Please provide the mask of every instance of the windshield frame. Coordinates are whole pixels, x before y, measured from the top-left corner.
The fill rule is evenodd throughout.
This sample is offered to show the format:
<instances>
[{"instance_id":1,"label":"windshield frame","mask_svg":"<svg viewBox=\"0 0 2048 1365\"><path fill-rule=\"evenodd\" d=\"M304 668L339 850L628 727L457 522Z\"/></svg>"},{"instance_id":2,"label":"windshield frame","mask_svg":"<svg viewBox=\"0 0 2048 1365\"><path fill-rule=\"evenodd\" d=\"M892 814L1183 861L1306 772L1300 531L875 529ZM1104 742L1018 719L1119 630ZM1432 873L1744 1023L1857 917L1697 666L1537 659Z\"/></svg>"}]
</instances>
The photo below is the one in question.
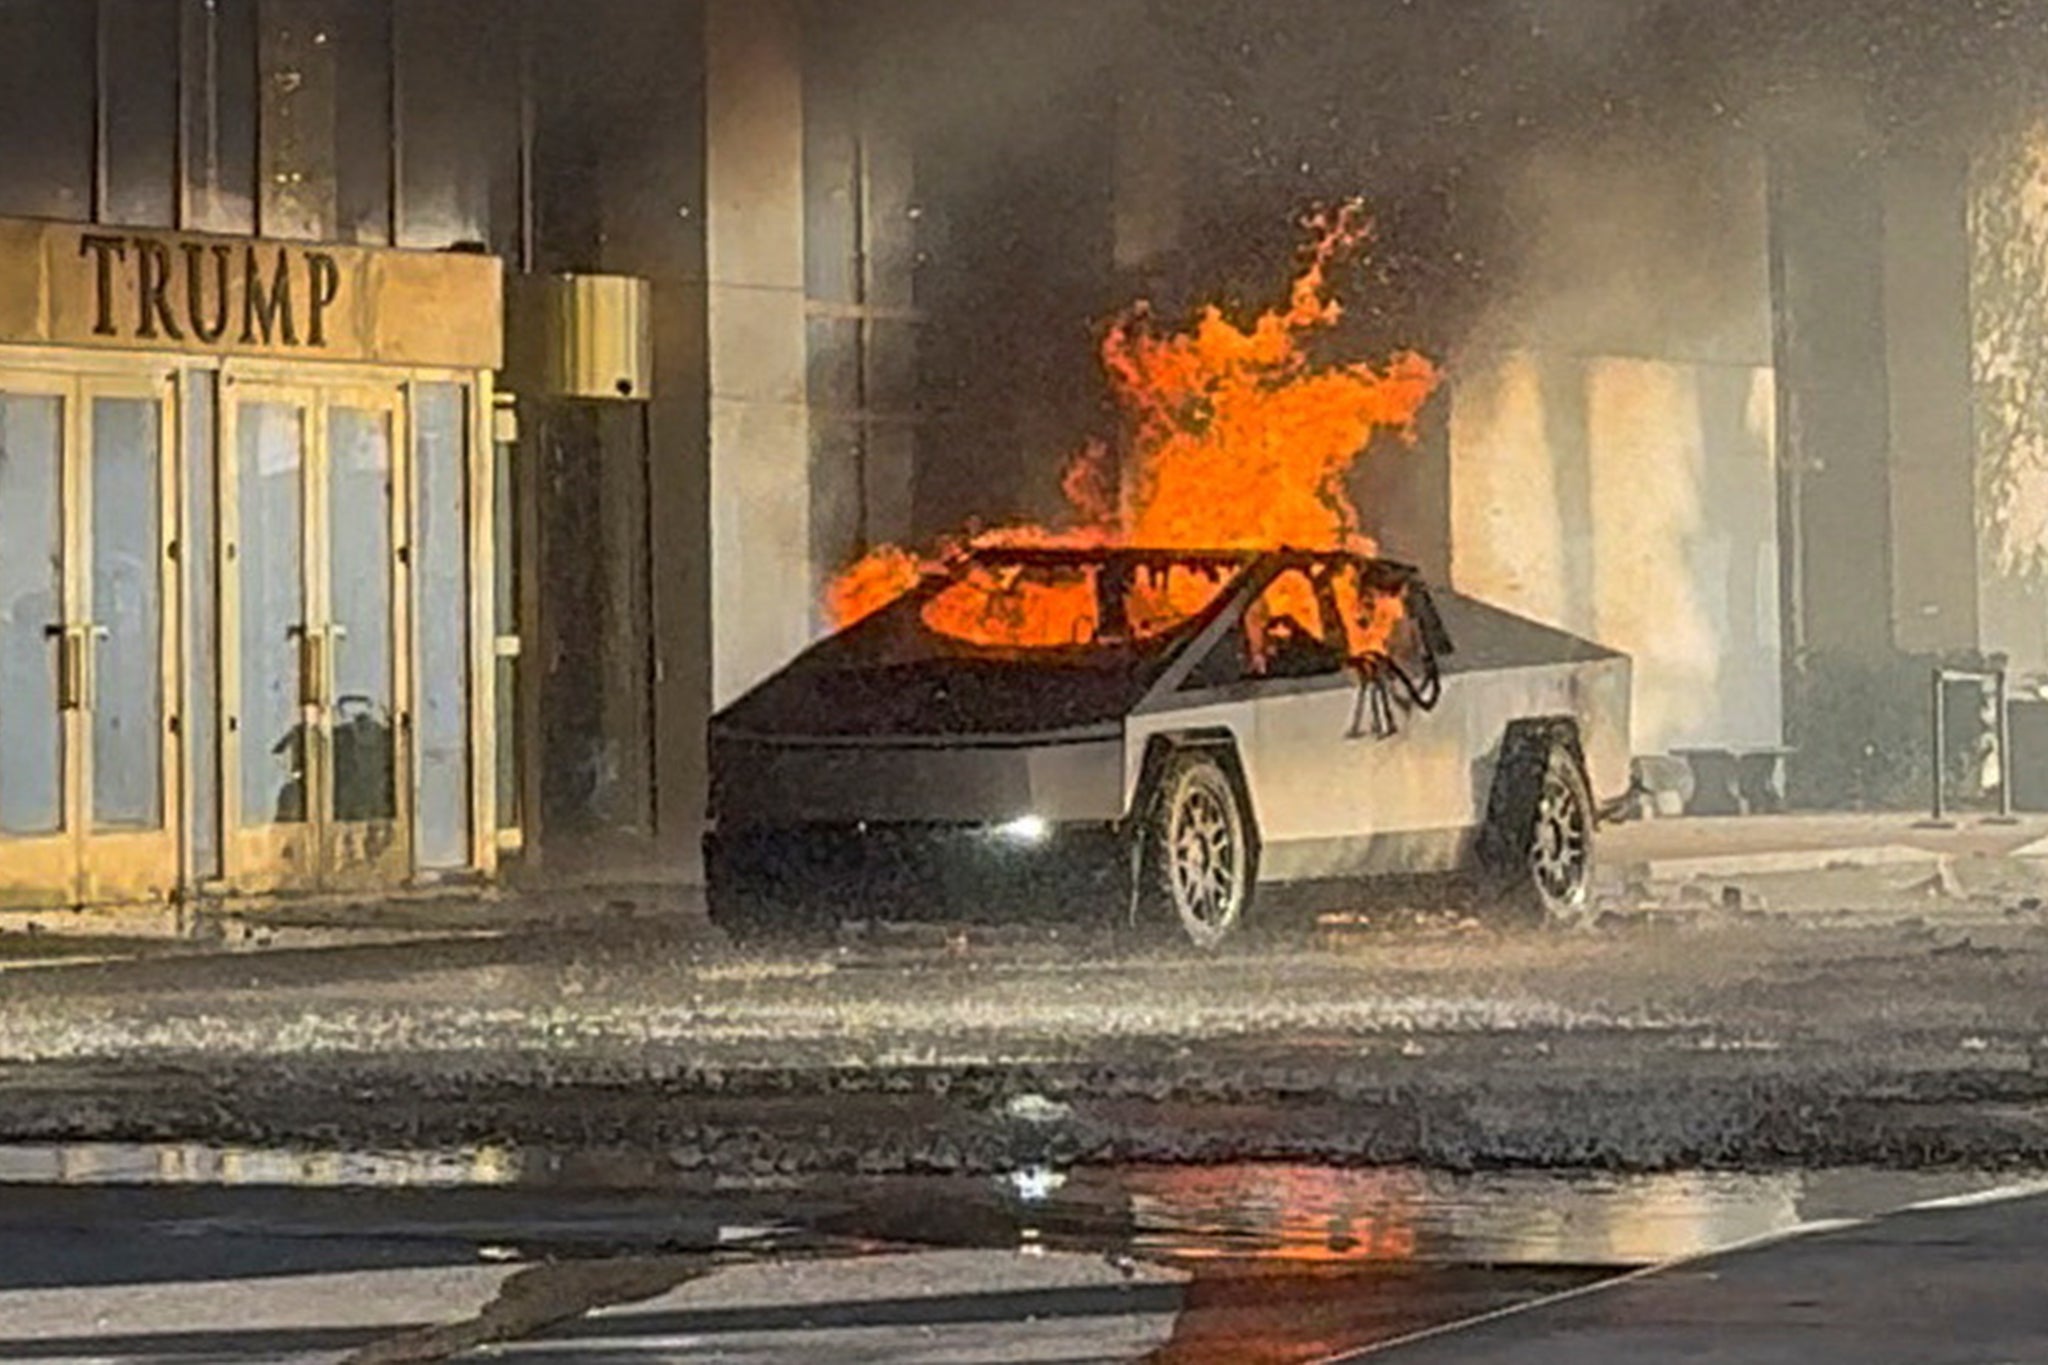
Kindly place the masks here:
<instances>
[{"instance_id":1,"label":"windshield frame","mask_svg":"<svg viewBox=\"0 0 2048 1365\"><path fill-rule=\"evenodd\" d=\"M979 546L955 555L877 615L895 618L914 632L944 646L947 655L1021 661L1074 662L1161 656L1189 640L1229 605L1250 575L1258 573L1271 551L1175 550L1161 549ZM1099 622L1118 624L1092 642L1069 645L988 645L931 627L923 618L924 608L940 594L964 582L971 571L1008 568L1093 570ZM1130 586L1141 572L1186 569L1215 576L1216 591L1202 609L1162 631L1142 635L1129 632L1124 606Z\"/></svg>"}]
</instances>

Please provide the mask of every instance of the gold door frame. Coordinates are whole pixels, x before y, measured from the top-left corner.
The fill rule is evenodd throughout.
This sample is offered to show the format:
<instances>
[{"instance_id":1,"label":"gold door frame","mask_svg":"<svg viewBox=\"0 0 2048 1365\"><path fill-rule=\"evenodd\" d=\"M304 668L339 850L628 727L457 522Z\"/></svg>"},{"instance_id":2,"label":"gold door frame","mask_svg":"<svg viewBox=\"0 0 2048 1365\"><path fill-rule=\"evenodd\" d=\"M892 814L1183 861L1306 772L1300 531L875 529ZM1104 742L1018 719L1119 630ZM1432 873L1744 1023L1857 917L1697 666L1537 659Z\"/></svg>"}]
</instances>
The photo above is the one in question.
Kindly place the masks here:
<instances>
[{"instance_id":1,"label":"gold door frame","mask_svg":"<svg viewBox=\"0 0 2048 1365\"><path fill-rule=\"evenodd\" d=\"M319 833L323 889L372 889L403 884L413 873L413 808L417 778L412 719L416 709L412 673L413 637L411 622L413 517L410 404L406 384L395 380L384 384L319 385L318 456L312 498L318 514L311 526L313 604L311 615L327 637L319 659L326 676L316 681L323 696L313 736L315 753L312 816ZM335 809L337 691L335 677L338 651L344 647L334 606L333 476L332 413L337 408L380 414L385 419L388 448L386 521L389 540L388 637L393 815L389 821L343 822Z\"/></svg>"},{"instance_id":2,"label":"gold door frame","mask_svg":"<svg viewBox=\"0 0 2048 1365\"><path fill-rule=\"evenodd\" d=\"M257 849L240 856L240 737L227 723L240 707L240 587L230 550L239 536L235 405L252 386L313 396L370 388L396 404L393 429L394 665L398 709L413 713L418 645L412 614L416 510L413 472L414 390L423 383L462 385L466 391L469 743L471 871L487 878L496 873L503 838L496 827L496 634L492 590L495 553L493 387L490 371L123 352L50 346L0 346L0 390L57 397L62 403L65 621L82 616L73 576L90 574L83 498L91 396L159 397L162 404L160 543L164 550L161 606L164 832L110 831L90 838L80 811L90 800L89 733L82 746L70 730L89 727L89 717L65 721L64 830L51 836L0 838L0 907L92 903L184 892L234 896L313 886L311 881L277 874L277 861ZM202 755L186 742L188 709L203 699L186 695L192 653L202 644L189 636L192 593L213 592L217 651L213 752ZM397 839L408 866L378 863L379 886L390 887L410 878L419 769L407 734L399 760ZM190 860L199 761L218 766L209 820L218 819L222 875L202 874ZM214 526L211 565L185 564L192 475L210 470ZM188 445L188 382L211 382L214 395L210 449ZM301 507L314 480L310 447L303 455ZM308 847L309 868L319 862L319 849Z\"/></svg>"},{"instance_id":3,"label":"gold door frame","mask_svg":"<svg viewBox=\"0 0 2048 1365\"><path fill-rule=\"evenodd\" d=\"M180 667L184 618L176 549L180 541L178 440L180 409L174 370L158 364L129 375L82 375L70 433L76 449L67 478L75 479L69 595L69 625L83 635L79 648L86 663L87 704L74 712L76 765L76 811L80 845L80 903L100 904L166 900L175 893L180 872L183 822L179 799L183 766ZM97 448L93 424L96 400L106 397L157 404L156 541L158 746L157 795L160 823L155 829L100 829L96 822L91 789L96 772L92 723L97 701L102 611L92 599L94 566L92 462Z\"/></svg>"},{"instance_id":4,"label":"gold door frame","mask_svg":"<svg viewBox=\"0 0 2048 1365\"><path fill-rule=\"evenodd\" d=\"M0 889L9 904L27 906L76 904L80 889L76 788L76 719L64 700L62 679L57 682L59 714L58 830L47 834L0 836ZM59 486L56 530L59 557L58 602L45 630L62 630L75 614L72 581L76 570L73 551L76 414L78 400L76 376L52 374L10 364L0 370L0 390L12 395L56 399L61 406L57 429ZM50 652L69 646L52 638Z\"/></svg>"},{"instance_id":5,"label":"gold door frame","mask_svg":"<svg viewBox=\"0 0 2048 1365\"><path fill-rule=\"evenodd\" d=\"M55 619L47 624L59 686L60 830L45 836L0 836L0 905L112 904L166 899L177 890L183 835L180 776L184 765L179 667L183 634L182 587L177 570L181 469L178 436L180 412L174 369L156 359L95 357L90 364L51 363L50 357L9 354L0 359L0 392L57 399L62 406L58 430L60 599ZM94 402L105 397L157 404L155 591L159 618L156 650L158 825L152 828L101 830L95 826L93 728L98 643L93 593L92 482Z\"/></svg>"},{"instance_id":6,"label":"gold door frame","mask_svg":"<svg viewBox=\"0 0 2048 1365\"><path fill-rule=\"evenodd\" d=\"M216 410L216 580L219 608L219 662L221 843L226 881L238 891L314 890L319 884L320 861L314 815L313 706L308 702L307 654L312 642L307 633L317 622L310 561L318 417L317 394L305 384L249 382L223 372ZM298 620L294 625L300 653L299 677L292 679L300 737L301 819L294 822L246 818L244 758L250 738L243 670L244 655L242 571L243 516L239 438L244 405L284 406L299 413L298 496L299 523L292 552L299 582ZM253 742L270 743L267 735Z\"/></svg>"},{"instance_id":7,"label":"gold door frame","mask_svg":"<svg viewBox=\"0 0 2048 1365\"><path fill-rule=\"evenodd\" d=\"M215 547L220 589L220 789L225 891L231 895L318 889L349 890L390 889L412 879L419 769L414 741L418 644L413 613L417 513L414 462L416 386L428 383L461 385L466 393L467 621L470 869L487 878L497 869L495 639L491 591L494 554L490 374L477 372L323 364L315 366L236 361L222 365L215 428L219 536ZM302 499L318 499L318 508L308 506L301 533L320 527L315 559L326 555L327 408L364 405L392 413L393 686L400 722L395 740L397 820L388 840L370 839L380 850L368 860L343 854L332 822L313 819L303 847L270 825L259 840L241 827L240 734L226 719L239 714L241 619L238 578L229 548L239 543L236 407L253 393L282 394L309 407L309 445L302 474ZM307 604L309 620L326 625L329 586L323 581ZM325 781L313 781L308 800L332 801ZM308 564L306 571L324 580L325 566ZM322 721L320 748L326 749L328 723ZM360 828L351 842L366 847Z\"/></svg>"}]
</instances>

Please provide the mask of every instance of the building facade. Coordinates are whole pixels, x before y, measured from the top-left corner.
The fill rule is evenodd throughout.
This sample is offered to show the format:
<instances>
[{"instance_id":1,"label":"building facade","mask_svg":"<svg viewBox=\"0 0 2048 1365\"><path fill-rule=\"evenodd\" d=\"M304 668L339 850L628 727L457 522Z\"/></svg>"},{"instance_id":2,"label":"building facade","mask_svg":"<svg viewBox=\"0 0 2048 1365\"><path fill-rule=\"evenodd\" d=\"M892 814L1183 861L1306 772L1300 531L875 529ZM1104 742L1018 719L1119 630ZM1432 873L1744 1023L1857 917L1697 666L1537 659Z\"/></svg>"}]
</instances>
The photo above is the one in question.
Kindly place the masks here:
<instances>
[{"instance_id":1,"label":"building facade","mask_svg":"<svg viewBox=\"0 0 2048 1365\"><path fill-rule=\"evenodd\" d=\"M1696 6L1490 0L1455 24L1416 5L785 0L0 0L0 905L90 904L284 892L380 893L454 880L692 876L708 715L819 634L826 579L865 548L1058 509L1062 459L1091 437L1115 436L1095 357L1101 322L1140 296L1169 318L1203 302L1253 310L1282 285L1303 206L1365 193L1380 235L1341 338L1368 353L1417 345L1448 372L1416 446L1363 459L1353 491L1386 548L1467 589L1633 653L1640 752L1787 746L1810 804L1878 804L1912 788L1928 664L1999 655L2048 673L2046 444L2030 386L2047 372L2041 64L1987 16L1908 41L1910 0L1866 0L1824 25L1789 1L1739 0L1744 23L1706 23Z\"/></svg>"}]
</instances>

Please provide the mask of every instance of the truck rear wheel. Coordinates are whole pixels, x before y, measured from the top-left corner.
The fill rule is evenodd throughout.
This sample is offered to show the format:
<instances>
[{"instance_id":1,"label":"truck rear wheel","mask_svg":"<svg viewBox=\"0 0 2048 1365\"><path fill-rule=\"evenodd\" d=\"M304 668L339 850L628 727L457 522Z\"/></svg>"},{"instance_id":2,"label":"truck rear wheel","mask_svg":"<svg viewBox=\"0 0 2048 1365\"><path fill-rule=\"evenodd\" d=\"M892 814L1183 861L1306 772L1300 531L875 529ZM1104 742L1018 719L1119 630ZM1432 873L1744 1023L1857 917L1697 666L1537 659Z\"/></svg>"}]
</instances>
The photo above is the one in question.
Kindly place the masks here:
<instances>
[{"instance_id":1,"label":"truck rear wheel","mask_svg":"<svg viewBox=\"0 0 2048 1365\"><path fill-rule=\"evenodd\" d=\"M1589 784L1575 748L1562 735L1511 742L1497 779L1497 798L1487 842L1491 890L1507 921L1531 925L1580 923L1589 910L1595 815Z\"/></svg>"}]
</instances>

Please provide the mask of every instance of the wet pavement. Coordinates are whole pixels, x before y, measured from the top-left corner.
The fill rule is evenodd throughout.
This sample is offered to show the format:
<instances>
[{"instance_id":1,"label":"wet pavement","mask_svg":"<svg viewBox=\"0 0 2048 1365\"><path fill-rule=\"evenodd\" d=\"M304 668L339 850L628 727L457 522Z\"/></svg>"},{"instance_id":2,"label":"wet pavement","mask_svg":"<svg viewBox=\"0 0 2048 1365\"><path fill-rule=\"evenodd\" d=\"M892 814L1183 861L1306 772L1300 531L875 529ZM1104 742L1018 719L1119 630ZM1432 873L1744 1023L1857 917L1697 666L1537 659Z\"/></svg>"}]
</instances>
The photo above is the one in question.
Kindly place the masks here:
<instances>
[{"instance_id":1,"label":"wet pavement","mask_svg":"<svg viewBox=\"0 0 2048 1365\"><path fill-rule=\"evenodd\" d=\"M2048 1317L2039 1294L2048 1266L2048 1190L2037 1182L1990 1193L1935 1200L1879 1218L1852 1220L1626 1276L1347 1352L1340 1359L1404 1365L1618 1365L1647 1360L1681 1360L1713 1365L2008 1365L2048 1359Z\"/></svg>"},{"instance_id":2,"label":"wet pavement","mask_svg":"<svg viewBox=\"0 0 2048 1365\"><path fill-rule=\"evenodd\" d=\"M654 1184L630 1153L482 1149L409 1153L238 1150L182 1145L10 1148L0 1160L0 1360L391 1362L492 1356L551 1361L753 1360L1307 1362L1546 1299L1651 1266L1811 1225L1999 1187L2000 1173L1925 1174L1863 1170L1743 1175L1467 1174L1277 1166L1020 1169L992 1177L732 1180L673 1173Z\"/></svg>"},{"instance_id":3,"label":"wet pavement","mask_svg":"<svg viewBox=\"0 0 2048 1365\"><path fill-rule=\"evenodd\" d=\"M2037 903L1929 903L1915 914L1840 922L1828 915L1720 914L1608 925L1587 933L1499 935L1460 922L1365 922L1243 944L1220 954L1123 951L1088 935L934 930L853 933L829 949L742 954L689 914L481 938L117 963L7 974L0 996L0 1140L191 1139L244 1145L626 1147L682 1169L727 1174L1001 1171L1019 1166L1274 1160L1344 1165L1682 1167L2048 1163L2048 917Z\"/></svg>"},{"instance_id":4,"label":"wet pavement","mask_svg":"<svg viewBox=\"0 0 2048 1365\"><path fill-rule=\"evenodd\" d=\"M11 971L0 980L0 1215L0 1360L354 1362L510 1357L548 1361L733 1360L1307 1362L1542 1303L1716 1248L2012 1181L2048 1159L2048 911L1982 868L1876 863L1856 875L1916 878L1851 904L1701 893L1571 934L1504 934L1422 908L1371 911L1251 939L1214 955L1142 949L1076 931L862 926L829 946L742 953L681 902L507 927L382 925L391 938Z\"/></svg>"}]
</instances>

